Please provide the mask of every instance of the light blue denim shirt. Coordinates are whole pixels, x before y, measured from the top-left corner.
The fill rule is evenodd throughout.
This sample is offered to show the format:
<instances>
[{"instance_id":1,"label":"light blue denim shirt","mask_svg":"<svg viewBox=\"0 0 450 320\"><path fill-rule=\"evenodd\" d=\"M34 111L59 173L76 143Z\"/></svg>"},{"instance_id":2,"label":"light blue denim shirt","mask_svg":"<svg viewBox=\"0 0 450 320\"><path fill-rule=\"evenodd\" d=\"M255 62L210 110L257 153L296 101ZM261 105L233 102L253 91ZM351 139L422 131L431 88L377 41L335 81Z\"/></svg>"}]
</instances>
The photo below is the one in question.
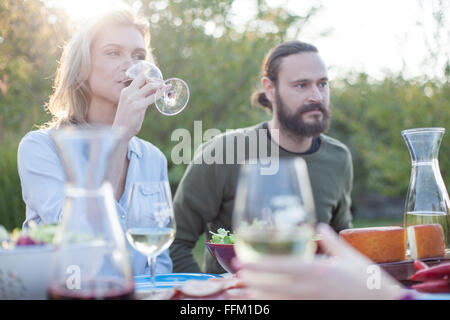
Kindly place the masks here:
<instances>
[{"instance_id":1,"label":"light blue denim shirt","mask_svg":"<svg viewBox=\"0 0 450 320\"><path fill-rule=\"evenodd\" d=\"M20 142L18 150L18 170L21 182L23 199L26 205L26 219L24 223L25 228L31 220L40 224L52 224L60 222L63 203L65 198L64 191L66 176L55 145L49 135L47 130L30 131ZM124 192L120 200L115 204L123 231L125 231L127 218L126 205L127 199L132 183L139 181L168 180L167 167L167 159L161 151L149 142L133 136L128 145L128 154L129 164ZM143 274L149 274L147 258L128 244L134 275ZM169 248L157 257L156 273L172 273L172 262L169 255Z\"/></svg>"}]
</instances>

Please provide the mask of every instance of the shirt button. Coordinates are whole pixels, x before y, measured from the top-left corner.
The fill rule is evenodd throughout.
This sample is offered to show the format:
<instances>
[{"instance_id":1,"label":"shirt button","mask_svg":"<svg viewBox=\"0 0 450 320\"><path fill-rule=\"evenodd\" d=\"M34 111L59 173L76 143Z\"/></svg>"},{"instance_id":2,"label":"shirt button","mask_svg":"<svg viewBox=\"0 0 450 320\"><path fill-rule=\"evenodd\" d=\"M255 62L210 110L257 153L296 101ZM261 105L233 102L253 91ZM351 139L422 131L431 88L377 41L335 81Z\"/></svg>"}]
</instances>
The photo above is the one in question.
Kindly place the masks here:
<instances>
[{"instance_id":1,"label":"shirt button","mask_svg":"<svg viewBox=\"0 0 450 320\"><path fill-rule=\"evenodd\" d=\"M122 215L121 218L124 219L125 219L125 215Z\"/></svg>"}]
</instances>

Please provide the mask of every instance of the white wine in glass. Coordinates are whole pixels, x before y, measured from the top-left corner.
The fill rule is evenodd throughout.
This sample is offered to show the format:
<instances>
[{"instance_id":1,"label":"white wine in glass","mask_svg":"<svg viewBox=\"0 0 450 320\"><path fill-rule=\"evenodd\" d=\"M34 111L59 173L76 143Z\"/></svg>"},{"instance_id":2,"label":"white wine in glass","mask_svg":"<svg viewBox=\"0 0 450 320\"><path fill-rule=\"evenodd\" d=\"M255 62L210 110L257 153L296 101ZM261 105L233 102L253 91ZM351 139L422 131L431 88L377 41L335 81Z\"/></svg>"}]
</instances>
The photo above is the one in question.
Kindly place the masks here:
<instances>
[{"instance_id":1,"label":"white wine in glass","mask_svg":"<svg viewBox=\"0 0 450 320\"><path fill-rule=\"evenodd\" d=\"M133 247L140 252L147 256L151 256L158 255L168 248L173 241L175 236L175 231L173 228L155 227L138 227L127 229L126 235L128 240Z\"/></svg>"},{"instance_id":2,"label":"white wine in glass","mask_svg":"<svg viewBox=\"0 0 450 320\"><path fill-rule=\"evenodd\" d=\"M315 208L306 164L302 158L280 159L278 172L272 175L263 175L262 163L244 165L241 170L236 195L235 206L233 216L233 228L236 235L236 250L239 260L246 262L257 262L265 257L279 257L296 256L306 260L312 259L315 253L316 245L314 240L316 219L315 214Z\"/></svg>"},{"instance_id":3,"label":"white wine in glass","mask_svg":"<svg viewBox=\"0 0 450 320\"><path fill-rule=\"evenodd\" d=\"M168 248L174 240L176 228L172 204L172 198L170 188L168 181L153 181L151 182L145 182L133 183L128 200L128 211L126 236L130 244L139 252L147 256L150 272L151 290L151 294L155 295L156 290L155 277L156 257Z\"/></svg>"}]
</instances>

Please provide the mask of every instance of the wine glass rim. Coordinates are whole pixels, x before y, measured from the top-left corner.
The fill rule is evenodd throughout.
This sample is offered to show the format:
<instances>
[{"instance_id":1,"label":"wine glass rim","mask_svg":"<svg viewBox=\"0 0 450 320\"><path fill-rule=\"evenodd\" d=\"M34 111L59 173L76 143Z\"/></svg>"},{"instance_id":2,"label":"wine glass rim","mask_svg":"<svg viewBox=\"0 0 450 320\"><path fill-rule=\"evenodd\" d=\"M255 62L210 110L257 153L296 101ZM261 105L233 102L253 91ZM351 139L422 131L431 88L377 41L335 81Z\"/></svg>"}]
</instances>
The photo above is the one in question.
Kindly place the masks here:
<instances>
[{"instance_id":1,"label":"wine glass rim","mask_svg":"<svg viewBox=\"0 0 450 320\"><path fill-rule=\"evenodd\" d=\"M131 69L139 65L146 65L151 67L152 68L156 69L157 73L159 73L160 76L161 77L156 79L163 80L164 80L164 78L161 70L154 62L146 60L135 60L137 61L133 61L132 65L128 68L127 69L125 72L126 75L134 80L135 77L130 77L128 74Z\"/></svg>"},{"instance_id":2,"label":"wine glass rim","mask_svg":"<svg viewBox=\"0 0 450 320\"><path fill-rule=\"evenodd\" d=\"M137 60L132 63L132 64L127 70L131 69L132 68L137 65L141 64L145 65L149 65L153 67L154 67L159 70L161 74L163 74L162 73L158 66L154 62L146 60Z\"/></svg>"},{"instance_id":3,"label":"wine glass rim","mask_svg":"<svg viewBox=\"0 0 450 320\"><path fill-rule=\"evenodd\" d=\"M407 134L424 133L432 133L441 132L445 132L445 128L441 127L428 127L426 128L416 128L408 129L401 131L402 136L403 135Z\"/></svg>"},{"instance_id":4,"label":"wine glass rim","mask_svg":"<svg viewBox=\"0 0 450 320\"><path fill-rule=\"evenodd\" d=\"M207 242L206 240L206 243L212 246L225 246L223 247L230 246L234 246L234 243L213 243L208 240Z\"/></svg>"},{"instance_id":5,"label":"wine glass rim","mask_svg":"<svg viewBox=\"0 0 450 320\"><path fill-rule=\"evenodd\" d=\"M153 62L148 60L135 60L132 65L141 64L145 64L152 65L157 67L156 63Z\"/></svg>"}]
</instances>

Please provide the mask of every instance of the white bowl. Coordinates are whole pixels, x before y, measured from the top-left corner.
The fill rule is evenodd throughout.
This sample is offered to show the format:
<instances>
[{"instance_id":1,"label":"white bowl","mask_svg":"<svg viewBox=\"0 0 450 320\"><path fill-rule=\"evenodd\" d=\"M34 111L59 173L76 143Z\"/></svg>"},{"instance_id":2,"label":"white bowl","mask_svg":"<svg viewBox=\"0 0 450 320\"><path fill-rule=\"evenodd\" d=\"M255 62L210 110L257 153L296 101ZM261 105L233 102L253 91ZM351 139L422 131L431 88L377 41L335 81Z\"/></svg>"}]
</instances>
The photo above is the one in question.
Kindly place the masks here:
<instances>
[{"instance_id":1,"label":"white bowl","mask_svg":"<svg viewBox=\"0 0 450 320\"><path fill-rule=\"evenodd\" d=\"M24 299L29 300L36 300L47 299L47 291L51 260L54 248L53 245L33 245L29 246L23 246L10 250L0 248L0 299L4 300L9 299L20 300Z\"/></svg>"}]
</instances>

